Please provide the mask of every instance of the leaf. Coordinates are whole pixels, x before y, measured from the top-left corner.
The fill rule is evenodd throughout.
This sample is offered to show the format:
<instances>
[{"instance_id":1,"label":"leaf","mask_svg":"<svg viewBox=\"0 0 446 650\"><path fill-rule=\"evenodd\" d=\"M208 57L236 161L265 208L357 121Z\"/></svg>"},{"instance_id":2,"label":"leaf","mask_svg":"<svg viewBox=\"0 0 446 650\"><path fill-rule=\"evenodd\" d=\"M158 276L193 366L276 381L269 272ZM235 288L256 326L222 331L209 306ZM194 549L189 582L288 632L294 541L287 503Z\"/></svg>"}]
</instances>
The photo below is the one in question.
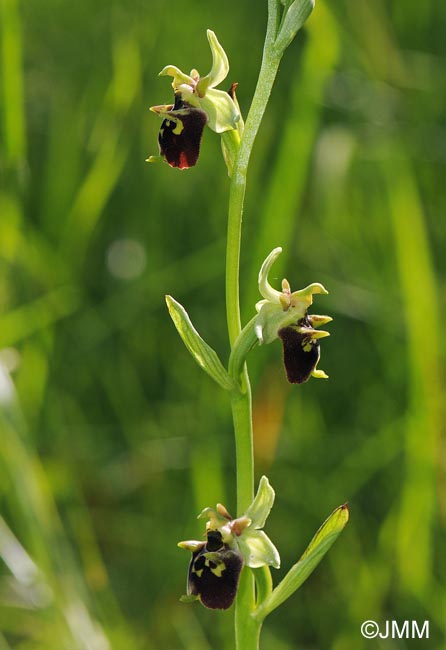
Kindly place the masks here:
<instances>
[{"instance_id":1,"label":"leaf","mask_svg":"<svg viewBox=\"0 0 446 650\"><path fill-rule=\"evenodd\" d=\"M201 337L193 325L188 314L182 305L170 296L166 296L166 301L170 315L175 326L186 347L200 367L204 370L223 388L229 391L234 390L235 386L228 373L222 364L216 353Z\"/></svg>"},{"instance_id":2,"label":"leaf","mask_svg":"<svg viewBox=\"0 0 446 650\"><path fill-rule=\"evenodd\" d=\"M270 613L280 605L298 589L305 581L316 567L335 541L344 528L348 521L349 517L349 511L346 503L335 510L322 525L313 538L305 551L297 563L291 568L283 579L272 592L263 602L254 613L255 618L262 620Z\"/></svg>"}]
</instances>

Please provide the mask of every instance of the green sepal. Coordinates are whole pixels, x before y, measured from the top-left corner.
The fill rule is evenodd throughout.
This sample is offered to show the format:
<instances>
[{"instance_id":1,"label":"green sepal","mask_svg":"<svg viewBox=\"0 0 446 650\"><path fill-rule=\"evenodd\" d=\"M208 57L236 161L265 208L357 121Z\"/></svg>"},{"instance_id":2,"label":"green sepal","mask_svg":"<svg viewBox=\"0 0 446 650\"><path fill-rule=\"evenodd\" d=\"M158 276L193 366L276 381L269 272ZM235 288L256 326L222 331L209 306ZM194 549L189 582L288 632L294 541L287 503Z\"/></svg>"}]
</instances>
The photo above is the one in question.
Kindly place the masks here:
<instances>
[{"instance_id":1,"label":"green sepal","mask_svg":"<svg viewBox=\"0 0 446 650\"><path fill-rule=\"evenodd\" d=\"M336 509L321 526L313 538L305 551L299 560L288 572L278 585L256 610L253 615L257 620L261 621L295 592L305 581L316 567L333 544L348 522L349 516L349 511L346 503Z\"/></svg>"},{"instance_id":2,"label":"green sepal","mask_svg":"<svg viewBox=\"0 0 446 650\"><path fill-rule=\"evenodd\" d=\"M238 548L247 566L251 568L259 568L267 565L272 566L277 569L280 568L280 556L277 549L267 535L261 530L253 529L250 527L248 533L239 537L237 541Z\"/></svg>"},{"instance_id":3,"label":"green sepal","mask_svg":"<svg viewBox=\"0 0 446 650\"><path fill-rule=\"evenodd\" d=\"M207 34L208 41L211 49L212 57L212 67L210 73L204 77L201 78L197 84L199 93L201 95L205 93L208 87L212 88L220 84L227 76L229 72L229 65L228 58L225 51L219 42L215 34L212 30L208 29Z\"/></svg>"},{"instance_id":4,"label":"green sepal","mask_svg":"<svg viewBox=\"0 0 446 650\"><path fill-rule=\"evenodd\" d=\"M260 480L258 489L255 498L246 511L245 516L251 519L253 527L257 529L263 528L273 506L275 497L275 493L266 476L262 476Z\"/></svg>"},{"instance_id":5,"label":"green sepal","mask_svg":"<svg viewBox=\"0 0 446 650\"><path fill-rule=\"evenodd\" d=\"M282 54L286 48L290 45L296 34L302 27L313 10L315 4L314 0L295 0L287 8L288 2L285 3L284 14L274 45L277 52Z\"/></svg>"},{"instance_id":6,"label":"green sepal","mask_svg":"<svg viewBox=\"0 0 446 650\"><path fill-rule=\"evenodd\" d=\"M211 129L217 133L222 133L228 130L236 129L240 116L235 104L227 92L214 88L208 88L205 95L200 99L199 104L200 108L205 111L208 117L208 124Z\"/></svg>"},{"instance_id":7,"label":"green sepal","mask_svg":"<svg viewBox=\"0 0 446 650\"><path fill-rule=\"evenodd\" d=\"M166 296L166 301L170 315L175 326L186 347L200 367L206 372L224 389L230 391L235 390L235 385L215 352L201 337L193 325L187 312L182 305L170 296Z\"/></svg>"}]
</instances>

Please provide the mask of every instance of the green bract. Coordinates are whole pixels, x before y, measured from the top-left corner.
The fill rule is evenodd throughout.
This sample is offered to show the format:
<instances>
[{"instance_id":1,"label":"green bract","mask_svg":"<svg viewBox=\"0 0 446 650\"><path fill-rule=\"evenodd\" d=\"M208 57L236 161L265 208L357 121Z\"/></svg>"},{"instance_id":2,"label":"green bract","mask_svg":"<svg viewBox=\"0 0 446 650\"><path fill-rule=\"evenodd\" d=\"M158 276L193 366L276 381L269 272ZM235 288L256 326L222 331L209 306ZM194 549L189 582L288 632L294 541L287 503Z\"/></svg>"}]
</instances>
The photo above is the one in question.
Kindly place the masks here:
<instances>
[{"instance_id":1,"label":"green bract","mask_svg":"<svg viewBox=\"0 0 446 650\"><path fill-rule=\"evenodd\" d=\"M234 384L222 364L217 354L203 339L193 325L187 312L184 307L171 296L166 296L166 301L171 318L178 332L186 347L199 366L213 378L220 386L226 390L233 390Z\"/></svg>"},{"instance_id":2,"label":"green bract","mask_svg":"<svg viewBox=\"0 0 446 650\"><path fill-rule=\"evenodd\" d=\"M213 31L207 29L207 36L211 49L213 60L211 71L206 76L200 77L199 72L194 68L189 75L182 72L178 67L171 65L166 66L159 74L173 77L172 85L175 93L181 96L182 101L205 112L208 118L208 126L218 134L232 129L236 129L240 116L239 110L230 95L226 92L215 88L226 78L229 71L228 57Z\"/></svg>"}]
</instances>

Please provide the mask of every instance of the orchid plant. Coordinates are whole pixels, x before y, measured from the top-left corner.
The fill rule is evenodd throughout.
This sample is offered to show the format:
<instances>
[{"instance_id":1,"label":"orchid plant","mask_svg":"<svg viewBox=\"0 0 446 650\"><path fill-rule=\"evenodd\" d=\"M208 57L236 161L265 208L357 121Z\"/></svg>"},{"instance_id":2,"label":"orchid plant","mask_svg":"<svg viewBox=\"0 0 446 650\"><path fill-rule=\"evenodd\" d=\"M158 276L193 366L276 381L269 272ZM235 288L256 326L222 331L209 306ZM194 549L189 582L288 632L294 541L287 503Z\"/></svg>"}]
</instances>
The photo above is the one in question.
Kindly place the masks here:
<instances>
[{"instance_id":1,"label":"orchid plant","mask_svg":"<svg viewBox=\"0 0 446 650\"><path fill-rule=\"evenodd\" d=\"M254 498L254 464L250 383L246 363L248 355L255 346L281 340L286 374L290 383L299 384L314 378L327 378L326 372L317 368L320 356L320 340L330 334L318 327L330 323L331 317L308 313L314 296L329 293L320 283L313 283L303 289L292 292L287 280L283 279L281 290L274 289L268 281L269 271L283 249L275 247L262 264L259 274L259 292L262 298L255 306L255 313L245 327L241 326L239 294L239 270L242 216L248 166L252 149L283 54L314 8L314 0L268 0L268 21L261 68L251 106L245 125L236 97L236 83L226 91L217 88L227 77L229 69L228 57L214 32L208 29L207 35L212 55L211 71L203 77L194 69L187 75L174 65L167 65L159 74L173 77L174 104L153 106L151 110L163 118L159 134L159 155L149 157L148 162L163 160L175 168L186 169L197 164L204 126L221 135L223 155L230 179L226 264L226 308L230 350L229 362L226 368L211 346L200 336L184 307L169 295L166 300L170 315L185 345L197 363L230 396L235 438L237 485L237 515L234 519L222 504L205 508L198 519L206 519L205 540L180 541L179 546L191 552L186 593L181 599L188 602L197 600L210 609L229 609L235 600L235 645L238 650L257 650L264 618L295 592L307 578L342 531L348 520L348 507L340 505L322 525L298 561L274 588L270 568L280 567L279 551L263 530L274 502L275 493L267 478L263 475Z\"/></svg>"}]
</instances>

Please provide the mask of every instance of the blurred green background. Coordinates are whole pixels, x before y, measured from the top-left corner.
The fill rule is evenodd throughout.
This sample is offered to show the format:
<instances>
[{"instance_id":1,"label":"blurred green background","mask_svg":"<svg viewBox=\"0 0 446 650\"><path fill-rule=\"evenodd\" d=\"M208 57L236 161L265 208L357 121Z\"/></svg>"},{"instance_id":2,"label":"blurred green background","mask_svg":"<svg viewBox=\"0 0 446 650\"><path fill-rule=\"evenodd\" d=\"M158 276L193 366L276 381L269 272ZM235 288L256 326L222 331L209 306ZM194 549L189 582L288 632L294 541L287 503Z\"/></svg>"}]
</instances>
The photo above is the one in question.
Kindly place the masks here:
<instances>
[{"instance_id":1,"label":"blurred green background","mask_svg":"<svg viewBox=\"0 0 446 650\"><path fill-rule=\"evenodd\" d=\"M0 416L0 649L71 650L232 650L232 612L216 613L177 601L185 589L188 555L176 547L177 540L201 537L203 525L194 518L203 507L221 501L234 513L234 449L228 400L188 356L169 319L163 297L169 292L184 304L202 335L227 359L223 275L228 181L217 136L207 129L198 166L183 172L143 161L156 152L160 120L146 108L171 101L170 80L156 76L167 63L208 72L211 58L204 30L213 28L230 56L229 83L239 81L238 98L246 116L258 73L266 20L266 2L228 0L224 3L153 0L0 0ZM283 568L273 574L276 582L296 560L322 521L339 504L349 501L352 522L306 584L265 622L261 650L360 650L364 648L439 648L444 635L445 462L442 405L445 219L446 109L446 5L443 1L319 0L307 27L285 54L251 162L245 215L241 282L244 322L253 314L258 266L271 249L281 244L285 251L274 269L276 284L285 274L294 289L319 280L331 293L317 298L313 312L332 314L331 338L323 341L321 364L331 379L291 387L285 382L279 342L257 350L251 359L258 477L266 472L278 496L266 530L281 552ZM358 627L365 619L430 621L430 640L363 641Z\"/></svg>"}]
</instances>

